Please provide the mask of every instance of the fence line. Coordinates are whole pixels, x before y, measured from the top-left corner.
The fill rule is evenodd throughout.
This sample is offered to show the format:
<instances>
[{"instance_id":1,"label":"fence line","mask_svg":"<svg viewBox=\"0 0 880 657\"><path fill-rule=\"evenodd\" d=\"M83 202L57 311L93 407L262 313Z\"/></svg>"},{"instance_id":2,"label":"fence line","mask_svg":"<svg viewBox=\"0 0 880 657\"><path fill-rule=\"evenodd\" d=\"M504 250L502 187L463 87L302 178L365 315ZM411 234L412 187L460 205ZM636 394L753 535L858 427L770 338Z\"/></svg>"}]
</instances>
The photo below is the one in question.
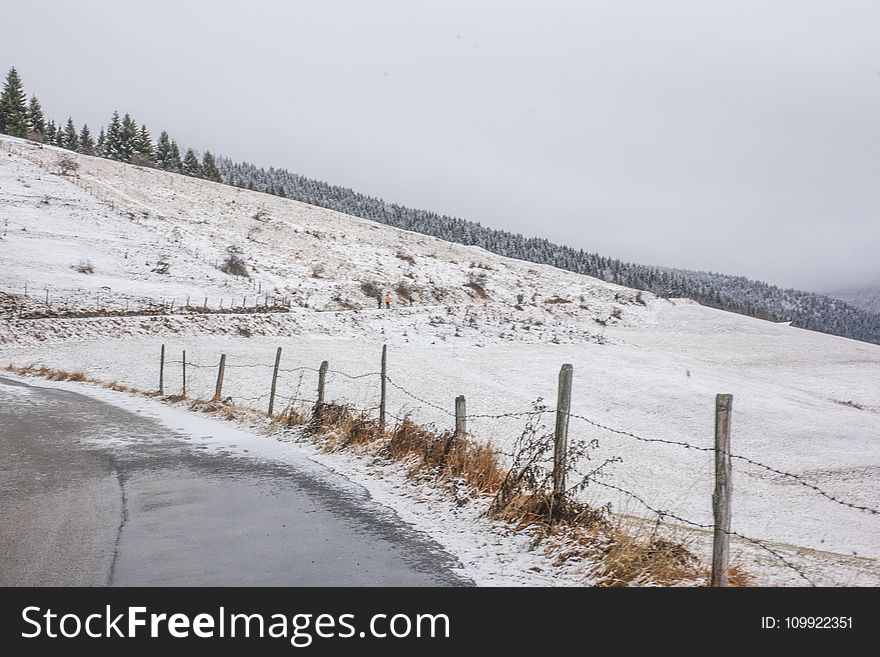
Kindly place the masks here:
<instances>
[{"instance_id":1,"label":"fence line","mask_svg":"<svg viewBox=\"0 0 880 657\"><path fill-rule=\"evenodd\" d=\"M273 397L290 408L295 404L309 404L313 414L319 414L327 406L328 375L342 377L350 381L361 381L378 377L377 394L385 382L409 398L452 419L450 432L456 440L472 435L464 423L469 419L495 419L555 416L558 436L560 419L572 419L596 429L642 442L658 444L705 453L713 453L724 461L737 461L762 468L796 482L811 491L838 505L874 515L880 513L877 509L843 500L800 476L736 453L723 446L708 447L679 440L642 436L631 431L613 427L570 409L571 384L570 369L568 376L560 378L559 401L556 409L547 408L540 398L530 410L499 413L465 413L465 397L461 395L452 400L455 411L415 393L388 375L383 357L383 371L355 373L330 368L326 360L318 367L308 366L280 367L280 347L274 364L227 362L223 355L219 362L206 364L183 360L160 360L160 366L185 363L185 369L218 370L216 401L237 403L262 403ZM767 552L809 584L814 585L811 579L788 559L764 542L730 529L728 512L726 524L718 513L713 523L698 522L652 505L643 496L595 476L587 482L616 491L637 502L660 520L671 520L694 529L713 530L715 537L713 551L732 537L747 542ZM267 369L266 385L272 387L266 393L254 396L237 395L219 396L222 383L221 363L228 379L233 370ZM289 396L277 393L277 373L299 373L298 391L305 373L316 373L316 397L304 397L296 393ZM557 441L552 472L555 499L573 493L565 488L565 478L557 476L565 470L566 441ZM365 406L345 405L352 412L366 415L376 413L400 423L411 420L411 413L396 414L387 409L384 394L380 392L378 404ZM495 449L500 455L515 459L518 455ZM722 555L725 573L727 549ZM729 493L725 504L729 511ZM167 391L167 377L163 383ZM271 368L273 377L267 376ZM718 581L721 586L727 581Z\"/></svg>"}]
</instances>

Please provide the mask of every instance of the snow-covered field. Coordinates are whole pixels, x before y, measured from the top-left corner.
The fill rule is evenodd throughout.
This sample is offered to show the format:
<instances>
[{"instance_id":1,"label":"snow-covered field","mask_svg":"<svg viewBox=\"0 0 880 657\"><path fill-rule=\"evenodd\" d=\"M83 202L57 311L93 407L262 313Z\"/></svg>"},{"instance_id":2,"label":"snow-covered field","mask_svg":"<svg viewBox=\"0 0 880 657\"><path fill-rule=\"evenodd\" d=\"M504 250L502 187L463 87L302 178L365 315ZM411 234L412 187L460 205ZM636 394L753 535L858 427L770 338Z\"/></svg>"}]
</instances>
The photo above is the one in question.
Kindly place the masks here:
<instances>
[{"instance_id":1,"label":"snow-covered field","mask_svg":"<svg viewBox=\"0 0 880 657\"><path fill-rule=\"evenodd\" d=\"M395 416L410 411L418 421L450 426L455 395L466 395L468 414L491 416L528 411L535 399L553 400L560 364L574 364L573 414L635 435L712 447L714 394L734 394L733 452L797 476L847 503L880 508L880 347L704 308L686 300L666 300L552 268L509 259L272 196L82 156L78 184L50 172L59 151L4 138L0 146L0 194L4 235L0 243L0 299L7 317L0 324L0 363L39 363L151 389L158 385L158 349L164 343L173 362L185 348L188 362L209 366L228 354L224 394L239 403L265 408L276 347L283 347L279 397L313 397L317 375L311 369L329 360L328 397L370 409L379 397L379 376L348 377L377 371L382 344L388 344L390 380L389 407ZM783 476L737 459L734 463L733 529L782 553L818 584L880 585L880 517L843 506ZM654 508L711 525L712 453L637 440L572 417L571 440L600 440L590 464L617 455L606 482L636 494ZM351 456L312 454L362 483L405 518L457 552L473 550L443 533L482 522L472 516L446 525L442 518L467 513L407 491L402 482L387 491L389 472L378 480L370 466ZM220 315L195 313L118 317L17 319L22 314L147 308L147 298L184 305L256 303L258 292L291 300L289 313ZM754 544L735 539L734 554L765 583L804 583L796 573ZM522 430L524 417L468 418L468 432L507 451ZM594 486L585 493L596 504L608 502L621 514L651 515L638 501L616 490ZM360 289L367 281L392 291L404 280L413 302L396 299L391 310L382 310ZM227 245L241 248L252 278L231 277L215 268ZM187 385L190 396L211 396L216 369L189 367ZM164 377L167 392L180 390L180 364L169 363ZM530 576L515 580L476 576L483 583L541 583ZM90 261L95 273L83 275L70 267ZM167 274L153 272L159 259L169 264ZM705 531L693 538L706 550ZM510 542L497 552L510 555Z\"/></svg>"}]
</instances>

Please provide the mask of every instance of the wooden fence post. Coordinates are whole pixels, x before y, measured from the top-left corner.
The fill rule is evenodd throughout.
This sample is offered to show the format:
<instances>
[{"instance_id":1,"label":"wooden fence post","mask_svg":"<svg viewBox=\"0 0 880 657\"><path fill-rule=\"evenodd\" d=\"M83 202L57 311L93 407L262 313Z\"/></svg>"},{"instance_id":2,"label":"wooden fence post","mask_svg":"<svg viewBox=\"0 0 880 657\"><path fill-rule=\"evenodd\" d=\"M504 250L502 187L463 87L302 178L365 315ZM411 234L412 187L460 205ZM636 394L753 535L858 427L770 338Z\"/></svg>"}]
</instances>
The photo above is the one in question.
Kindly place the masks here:
<instances>
[{"instance_id":1,"label":"wooden fence post","mask_svg":"<svg viewBox=\"0 0 880 657\"><path fill-rule=\"evenodd\" d=\"M226 354L221 354L214 396L211 401L221 401L222 387L225 370Z\"/></svg>"},{"instance_id":2,"label":"wooden fence post","mask_svg":"<svg viewBox=\"0 0 880 657\"><path fill-rule=\"evenodd\" d=\"M164 342L161 346L160 357L159 387L159 394L160 396L164 394L164 375L165 353L165 346Z\"/></svg>"},{"instance_id":3,"label":"wooden fence post","mask_svg":"<svg viewBox=\"0 0 880 657\"><path fill-rule=\"evenodd\" d=\"M732 494L730 443L730 429L732 405L732 394L717 394L716 398L715 417L715 487L713 495L714 531L711 587L728 587L729 545L731 518L731 492Z\"/></svg>"},{"instance_id":4,"label":"wooden fence post","mask_svg":"<svg viewBox=\"0 0 880 657\"><path fill-rule=\"evenodd\" d=\"M553 503L555 507L564 501L566 482L565 472L566 468L567 444L572 383L573 368L571 364L563 364L559 374L558 385L558 393L554 445L553 490Z\"/></svg>"},{"instance_id":5,"label":"wooden fence post","mask_svg":"<svg viewBox=\"0 0 880 657\"><path fill-rule=\"evenodd\" d=\"M455 400L455 431L454 435L455 439L464 439L466 435L466 422L465 418L466 412L466 404L464 395L458 395Z\"/></svg>"},{"instance_id":6,"label":"wooden fence post","mask_svg":"<svg viewBox=\"0 0 880 657\"><path fill-rule=\"evenodd\" d=\"M386 388L387 366L387 345L383 345L381 359L381 375L380 396L379 419L379 429L384 434L386 421L386 396L387 392Z\"/></svg>"},{"instance_id":7,"label":"wooden fence post","mask_svg":"<svg viewBox=\"0 0 880 657\"><path fill-rule=\"evenodd\" d=\"M182 398L185 399L186 397L186 352L187 351L183 350L182 359Z\"/></svg>"},{"instance_id":8,"label":"wooden fence post","mask_svg":"<svg viewBox=\"0 0 880 657\"><path fill-rule=\"evenodd\" d=\"M276 391L276 385L282 351L282 347L278 347L276 353L270 393L268 412L270 418L273 414L274 403Z\"/></svg>"},{"instance_id":9,"label":"wooden fence post","mask_svg":"<svg viewBox=\"0 0 880 657\"><path fill-rule=\"evenodd\" d=\"M325 394L325 384L326 374L329 367L328 361L322 361L319 369L318 390L318 399L316 405L316 414L319 414L324 404Z\"/></svg>"}]
</instances>

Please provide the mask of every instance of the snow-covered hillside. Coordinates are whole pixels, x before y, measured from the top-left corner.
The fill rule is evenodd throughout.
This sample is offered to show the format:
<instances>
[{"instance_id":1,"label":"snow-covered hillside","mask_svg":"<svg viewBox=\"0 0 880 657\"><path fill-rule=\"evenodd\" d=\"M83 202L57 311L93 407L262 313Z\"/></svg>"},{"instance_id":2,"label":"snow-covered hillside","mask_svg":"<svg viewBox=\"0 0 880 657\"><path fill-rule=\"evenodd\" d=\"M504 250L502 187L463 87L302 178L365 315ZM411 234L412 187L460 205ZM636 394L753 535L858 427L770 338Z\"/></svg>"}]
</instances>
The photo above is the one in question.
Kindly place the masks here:
<instances>
[{"instance_id":1,"label":"snow-covered hillside","mask_svg":"<svg viewBox=\"0 0 880 657\"><path fill-rule=\"evenodd\" d=\"M876 285L829 292L829 296L835 297L843 300L854 306L876 313L880 314L880 285Z\"/></svg>"},{"instance_id":2,"label":"snow-covered hillside","mask_svg":"<svg viewBox=\"0 0 880 657\"><path fill-rule=\"evenodd\" d=\"M198 363L211 364L224 352L231 368L224 389L233 399L262 401L276 346L283 346L285 367L314 366L329 359L332 369L354 374L376 370L382 343L389 346L389 376L406 389L390 388L390 411L447 426L455 395L465 394L469 414L497 415L527 411L535 398L553 399L560 364L574 364L573 414L631 434L712 447L714 393L734 394L733 452L798 476L844 502L880 508L880 347L705 308L687 300L667 300L553 268L509 259L277 197L1 138L0 142L0 203L4 234L0 243L1 363L40 363L147 388L156 387L159 344ZM793 479L739 460L734 463L734 530L773 546L820 584L880 584L880 518L831 501ZM619 456L606 482L635 493L655 508L704 524L711 523L712 453L646 442L572 418L572 440L600 440L594 459ZM734 552L767 582L802 583L798 575L752 543L734 541ZM468 432L508 450L523 428L523 416L469 419ZM372 406L379 391L375 381L330 374L327 394L363 407ZM609 501L621 514L650 515L635 499L611 488L591 487L586 494L598 505ZM241 249L251 277L234 277L217 269L229 245ZM210 392L215 371L194 369L188 384L193 394ZM80 162L78 179L53 174L53 164L62 153ZM282 397L315 385L292 371L281 378ZM276 312L203 313L205 298L209 309L276 304ZM370 286L393 291L392 309L379 309ZM165 386L175 391L180 384L176 369L168 368ZM443 543L442 527L425 528ZM75 270L88 262L94 273Z\"/></svg>"}]
</instances>

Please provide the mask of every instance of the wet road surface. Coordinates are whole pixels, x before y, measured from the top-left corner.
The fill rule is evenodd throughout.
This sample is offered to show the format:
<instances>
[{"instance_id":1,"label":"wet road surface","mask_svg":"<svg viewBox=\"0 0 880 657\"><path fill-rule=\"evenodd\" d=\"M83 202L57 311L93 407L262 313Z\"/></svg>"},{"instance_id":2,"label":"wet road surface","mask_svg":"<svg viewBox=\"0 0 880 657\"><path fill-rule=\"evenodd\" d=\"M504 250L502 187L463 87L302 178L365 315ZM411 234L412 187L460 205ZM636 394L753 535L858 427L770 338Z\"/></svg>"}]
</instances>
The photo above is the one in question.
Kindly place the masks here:
<instances>
[{"instance_id":1,"label":"wet road surface","mask_svg":"<svg viewBox=\"0 0 880 657\"><path fill-rule=\"evenodd\" d=\"M0 376L0 585L166 585L373 586L470 585L455 572L457 561L429 539L412 530L387 509L378 509L362 489L313 463L306 467L243 455L209 451L193 437L169 430L158 421L74 392L24 384Z\"/></svg>"}]
</instances>

